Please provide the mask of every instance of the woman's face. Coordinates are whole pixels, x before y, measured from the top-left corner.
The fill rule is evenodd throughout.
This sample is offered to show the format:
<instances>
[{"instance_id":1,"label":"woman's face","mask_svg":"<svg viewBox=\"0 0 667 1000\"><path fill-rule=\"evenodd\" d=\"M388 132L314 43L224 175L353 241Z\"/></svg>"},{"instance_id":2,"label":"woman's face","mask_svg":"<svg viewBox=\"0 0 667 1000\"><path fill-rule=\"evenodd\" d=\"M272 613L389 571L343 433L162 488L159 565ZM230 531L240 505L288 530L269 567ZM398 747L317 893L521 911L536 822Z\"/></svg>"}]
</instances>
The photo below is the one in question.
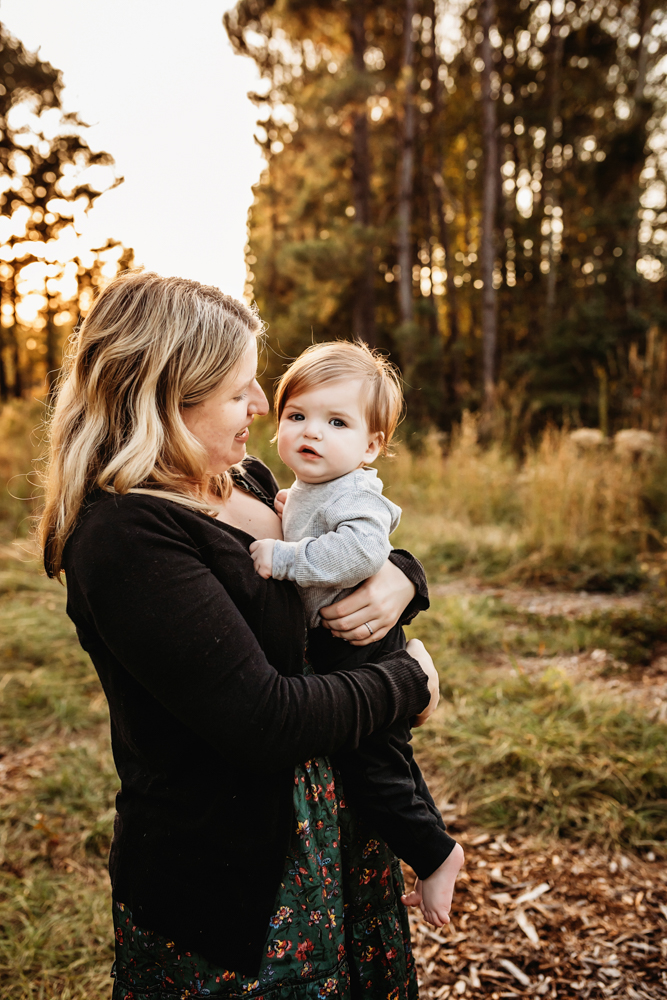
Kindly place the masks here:
<instances>
[{"instance_id":1,"label":"woman's face","mask_svg":"<svg viewBox=\"0 0 667 1000\"><path fill-rule=\"evenodd\" d=\"M219 475L244 458L249 434L249 426L256 415L265 415L269 408L267 399L256 379L257 367L257 339L251 336L246 350L235 370L222 384L218 390L202 402L182 411L183 420L189 430L208 452L208 474Z\"/></svg>"}]
</instances>

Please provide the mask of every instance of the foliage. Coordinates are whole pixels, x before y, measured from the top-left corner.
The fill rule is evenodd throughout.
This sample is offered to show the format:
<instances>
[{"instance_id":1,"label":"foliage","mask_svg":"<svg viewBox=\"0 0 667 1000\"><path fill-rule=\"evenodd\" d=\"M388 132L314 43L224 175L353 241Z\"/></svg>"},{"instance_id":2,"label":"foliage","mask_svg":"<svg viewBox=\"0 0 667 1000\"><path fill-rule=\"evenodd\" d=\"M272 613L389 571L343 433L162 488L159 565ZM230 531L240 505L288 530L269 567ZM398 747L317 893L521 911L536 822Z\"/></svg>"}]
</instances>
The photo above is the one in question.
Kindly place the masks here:
<instances>
[{"instance_id":1,"label":"foliage","mask_svg":"<svg viewBox=\"0 0 667 1000\"><path fill-rule=\"evenodd\" d=\"M415 321L410 330L400 326L397 296L397 172L401 147L405 84L401 55L405 3L365 4L365 71L354 68L350 3L338 0L240 0L224 19L236 51L255 59L263 78L255 98L260 115L257 136L268 160L249 217L248 286L269 326L274 355L267 375L279 374L285 356L294 356L312 340L353 335L355 302L369 248L374 262L375 331L379 345L390 351L407 375L410 425L447 427L467 408L478 408L481 388L480 227L485 164L481 161L480 1L417 2L412 28L416 48L417 164L413 179L412 248ZM611 428L629 423L660 429L667 375L665 327L665 140L665 11L654 3L523 0L518 4L503 0L495 5L492 84L498 119L497 139L502 191L496 213L494 282L499 320L499 406L514 413L514 433L520 438L552 419ZM366 115L370 139L371 219L362 226L355 216L355 121Z\"/></svg>"}]
</instances>

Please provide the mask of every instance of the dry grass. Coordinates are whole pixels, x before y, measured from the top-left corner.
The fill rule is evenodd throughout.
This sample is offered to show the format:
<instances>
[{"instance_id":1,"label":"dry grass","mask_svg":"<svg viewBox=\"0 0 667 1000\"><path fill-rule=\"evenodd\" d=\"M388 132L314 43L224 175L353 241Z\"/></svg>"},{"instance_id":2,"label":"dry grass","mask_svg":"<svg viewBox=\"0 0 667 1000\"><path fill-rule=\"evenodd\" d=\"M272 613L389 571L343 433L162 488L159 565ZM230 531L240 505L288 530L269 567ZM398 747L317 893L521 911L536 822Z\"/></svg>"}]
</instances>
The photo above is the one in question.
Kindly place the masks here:
<instances>
[{"instance_id":1,"label":"dry grass","mask_svg":"<svg viewBox=\"0 0 667 1000\"><path fill-rule=\"evenodd\" d=\"M36 563L19 564L10 560L0 565L0 1000L86 1000L107 995L112 935L106 856L110 840L113 799L118 783L111 758L105 700L90 662L79 646L73 628L65 614L65 592L61 586L45 579Z\"/></svg>"},{"instance_id":2,"label":"dry grass","mask_svg":"<svg viewBox=\"0 0 667 1000\"><path fill-rule=\"evenodd\" d=\"M34 499L39 493L35 468L43 452L42 437L42 422L44 418L44 405L36 400L27 401L15 400L0 407L0 532L5 538L26 537L32 528L32 516L35 511Z\"/></svg>"},{"instance_id":3,"label":"dry grass","mask_svg":"<svg viewBox=\"0 0 667 1000\"><path fill-rule=\"evenodd\" d=\"M650 567L661 569L667 540L667 467L663 456L646 456L636 461L616 455L612 450L581 451L565 431L549 430L520 463L497 443L483 449L478 440L476 419L467 414L445 451L436 435L429 439L420 455L401 448L397 458L385 463L381 474L386 482L389 496L404 507L403 522L392 540L411 549L422 558L434 579L462 571L505 580L512 579L535 583L556 583L582 589L630 590L642 584Z\"/></svg>"},{"instance_id":4,"label":"dry grass","mask_svg":"<svg viewBox=\"0 0 667 1000\"><path fill-rule=\"evenodd\" d=\"M460 572L530 583L554 583L579 589L625 591L641 587L653 573L663 577L667 571L667 460L660 453L634 461L604 449L593 452L580 449L564 431L550 429L520 463L497 442L483 448L478 439L476 418L467 413L444 449L442 439L432 434L417 454L399 445L397 458L382 461L378 467L389 496L404 508L403 521L391 541L412 550L423 560L433 581ZM38 506L40 489L33 469L42 449L39 423L44 414L41 402L7 404L0 412L0 531L8 538L29 532L31 516ZM283 486L293 479L277 457L270 418L253 426L251 451L268 463Z\"/></svg>"}]
</instances>

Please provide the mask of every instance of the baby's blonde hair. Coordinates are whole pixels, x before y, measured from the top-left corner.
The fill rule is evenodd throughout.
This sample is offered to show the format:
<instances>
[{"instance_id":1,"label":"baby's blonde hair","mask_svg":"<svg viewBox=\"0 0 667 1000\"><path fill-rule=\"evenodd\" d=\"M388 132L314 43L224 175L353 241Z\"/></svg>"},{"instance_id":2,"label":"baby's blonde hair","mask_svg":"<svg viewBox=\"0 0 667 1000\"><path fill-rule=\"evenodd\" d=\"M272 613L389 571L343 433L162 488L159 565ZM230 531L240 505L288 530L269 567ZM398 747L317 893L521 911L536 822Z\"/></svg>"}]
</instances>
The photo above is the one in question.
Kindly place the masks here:
<instances>
[{"instance_id":1,"label":"baby's blonde hair","mask_svg":"<svg viewBox=\"0 0 667 1000\"><path fill-rule=\"evenodd\" d=\"M380 451L381 455L390 455L389 446L401 417L403 408L403 398L399 372L383 355L360 342L337 341L311 345L290 366L280 379L276 387L274 403L276 419L280 421L285 406L290 398L314 387L333 382L354 379L362 379L367 387L362 403L364 413L370 434L379 434L381 439Z\"/></svg>"}]
</instances>

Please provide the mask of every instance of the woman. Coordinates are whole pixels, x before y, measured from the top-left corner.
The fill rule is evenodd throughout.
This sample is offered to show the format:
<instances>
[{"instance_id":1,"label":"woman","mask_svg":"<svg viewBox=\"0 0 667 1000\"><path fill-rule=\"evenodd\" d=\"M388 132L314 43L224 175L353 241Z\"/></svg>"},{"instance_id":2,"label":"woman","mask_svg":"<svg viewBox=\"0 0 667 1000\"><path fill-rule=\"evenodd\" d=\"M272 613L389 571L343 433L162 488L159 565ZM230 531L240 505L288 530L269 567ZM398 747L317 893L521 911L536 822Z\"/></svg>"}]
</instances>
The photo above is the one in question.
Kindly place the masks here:
<instances>
[{"instance_id":1,"label":"woman","mask_svg":"<svg viewBox=\"0 0 667 1000\"><path fill-rule=\"evenodd\" d=\"M325 754L355 746L362 736L399 718L430 714L437 701L437 676L425 648L417 642L360 670L321 677L303 671L304 622L300 599L290 583L262 579L254 571L248 547L254 538L282 535L271 501L277 487L265 465L244 457L250 423L269 409L256 377L259 318L250 310L213 287L132 271L118 278L100 295L82 325L75 354L60 390L51 427L51 461L41 530L47 574L67 576L69 613L100 677L110 705L112 748L121 781L110 861L117 948L115 998L127 1000L189 996L351 997L363 981L365 996L416 996L399 877L383 846L362 836L341 797ZM362 642L369 621L376 640L403 614L425 606L405 572L421 584L417 563L399 554L371 581L326 613L335 635ZM365 936L403 948L395 961L364 952ZM356 939L343 935L344 904L355 908Z\"/></svg>"}]
</instances>

